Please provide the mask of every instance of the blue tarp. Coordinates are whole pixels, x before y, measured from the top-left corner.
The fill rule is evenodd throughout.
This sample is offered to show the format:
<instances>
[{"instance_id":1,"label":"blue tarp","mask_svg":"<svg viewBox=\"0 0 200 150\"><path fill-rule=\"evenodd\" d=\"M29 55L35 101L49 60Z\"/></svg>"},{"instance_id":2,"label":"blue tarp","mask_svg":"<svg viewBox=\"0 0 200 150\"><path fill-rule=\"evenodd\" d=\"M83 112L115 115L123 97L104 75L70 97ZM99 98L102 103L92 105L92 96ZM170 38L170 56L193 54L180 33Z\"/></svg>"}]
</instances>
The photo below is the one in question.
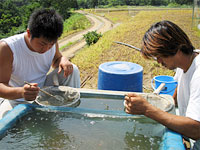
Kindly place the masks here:
<instances>
[{"instance_id":1,"label":"blue tarp","mask_svg":"<svg viewBox=\"0 0 200 150\"><path fill-rule=\"evenodd\" d=\"M166 130L163 136L161 145L160 150L185 150L185 148L183 144L182 135L171 130L166 128Z\"/></svg>"},{"instance_id":2,"label":"blue tarp","mask_svg":"<svg viewBox=\"0 0 200 150\"><path fill-rule=\"evenodd\" d=\"M31 112L32 108L33 107L28 106L30 105L21 104L19 105L18 105L4 116L0 121L0 138L2 138L5 134L8 129L12 128L19 119L28 113Z\"/></svg>"}]
</instances>

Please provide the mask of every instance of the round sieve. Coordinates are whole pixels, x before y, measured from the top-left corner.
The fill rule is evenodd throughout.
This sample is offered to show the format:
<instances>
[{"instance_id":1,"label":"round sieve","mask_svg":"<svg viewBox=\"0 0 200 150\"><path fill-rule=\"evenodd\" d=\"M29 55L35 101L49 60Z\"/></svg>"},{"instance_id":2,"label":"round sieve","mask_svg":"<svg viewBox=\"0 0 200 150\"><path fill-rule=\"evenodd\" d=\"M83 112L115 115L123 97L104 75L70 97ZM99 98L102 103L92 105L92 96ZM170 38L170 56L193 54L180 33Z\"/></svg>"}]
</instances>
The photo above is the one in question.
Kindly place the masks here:
<instances>
[{"instance_id":1,"label":"round sieve","mask_svg":"<svg viewBox=\"0 0 200 150\"><path fill-rule=\"evenodd\" d=\"M159 95L152 93L144 93L146 94L141 94L141 96L147 100L150 104L166 112L167 112L171 111L174 105L171 99L171 98L170 94L169 96L165 95ZM124 107L125 105L125 100L124 102Z\"/></svg>"},{"instance_id":2,"label":"round sieve","mask_svg":"<svg viewBox=\"0 0 200 150\"><path fill-rule=\"evenodd\" d=\"M149 103L158 108L164 111L169 112L173 107L174 106L172 102L169 98L168 96L168 99L166 95L158 95L153 93L149 93L145 95L142 95Z\"/></svg>"},{"instance_id":3,"label":"round sieve","mask_svg":"<svg viewBox=\"0 0 200 150\"><path fill-rule=\"evenodd\" d=\"M80 103L80 92L76 89L71 87L65 86L57 86L59 87L53 86L48 86L50 87L43 88L43 90L55 96L57 98L51 97L41 92L39 92L39 94L36 99L35 102L40 105L45 106L58 106L73 107L77 107Z\"/></svg>"}]
</instances>

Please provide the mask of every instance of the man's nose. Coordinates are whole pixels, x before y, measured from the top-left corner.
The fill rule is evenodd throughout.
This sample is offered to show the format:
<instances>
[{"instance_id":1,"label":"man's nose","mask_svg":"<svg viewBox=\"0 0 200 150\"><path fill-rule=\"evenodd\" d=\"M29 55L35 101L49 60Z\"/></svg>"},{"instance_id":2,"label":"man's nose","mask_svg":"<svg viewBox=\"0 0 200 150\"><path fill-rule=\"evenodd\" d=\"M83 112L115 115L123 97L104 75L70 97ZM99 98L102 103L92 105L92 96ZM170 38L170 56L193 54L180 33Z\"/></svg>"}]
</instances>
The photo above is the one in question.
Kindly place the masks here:
<instances>
[{"instance_id":1,"label":"man's nose","mask_svg":"<svg viewBox=\"0 0 200 150\"><path fill-rule=\"evenodd\" d=\"M45 51L49 50L51 48L51 44L48 44L44 46L43 49Z\"/></svg>"},{"instance_id":2,"label":"man's nose","mask_svg":"<svg viewBox=\"0 0 200 150\"><path fill-rule=\"evenodd\" d=\"M162 61L161 57L157 57L157 61L158 63L162 63Z\"/></svg>"}]
</instances>

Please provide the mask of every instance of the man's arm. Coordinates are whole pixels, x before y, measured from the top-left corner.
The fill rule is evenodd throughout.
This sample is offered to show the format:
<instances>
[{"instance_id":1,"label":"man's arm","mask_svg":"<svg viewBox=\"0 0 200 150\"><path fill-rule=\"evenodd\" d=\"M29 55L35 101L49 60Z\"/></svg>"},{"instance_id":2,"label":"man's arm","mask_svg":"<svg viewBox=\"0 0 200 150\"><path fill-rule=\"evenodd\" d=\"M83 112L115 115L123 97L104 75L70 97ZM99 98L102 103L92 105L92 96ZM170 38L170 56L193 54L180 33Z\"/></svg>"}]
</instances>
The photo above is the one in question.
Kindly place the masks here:
<instances>
[{"instance_id":1,"label":"man's arm","mask_svg":"<svg viewBox=\"0 0 200 150\"><path fill-rule=\"evenodd\" d=\"M57 68L58 66L59 70L58 68L58 73L60 73L63 69L64 73L65 78L66 77L72 73L73 71L73 66L71 62L64 56L62 56L61 52L59 50L58 43L56 43L56 52L53 60L52 65L53 68Z\"/></svg>"},{"instance_id":2,"label":"man's arm","mask_svg":"<svg viewBox=\"0 0 200 150\"><path fill-rule=\"evenodd\" d=\"M176 108L178 106L177 103L177 86L175 90L175 91L172 97L173 97Z\"/></svg>"},{"instance_id":3,"label":"man's arm","mask_svg":"<svg viewBox=\"0 0 200 150\"><path fill-rule=\"evenodd\" d=\"M38 87L34 86L31 87L27 85L24 85L24 87L11 87L9 84L10 76L11 78L12 68L13 58L13 54L9 46L4 42L0 42L0 97L7 99L13 100L16 99L20 98L24 98L27 100L33 100L35 99L35 95L37 95L38 91Z\"/></svg>"},{"instance_id":4,"label":"man's arm","mask_svg":"<svg viewBox=\"0 0 200 150\"><path fill-rule=\"evenodd\" d=\"M56 50L54 58L53 57L52 67L55 68L59 67L59 64L61 60L62 55L60 51L59 52L59 47L57 42L56 44Z\"/></svg>"},{"instance_id":5,"label":"man's arm","mask_svg":"<svg viewBox=\"0 0 200 150\"><path fill-rule=\"evenodd\" d=\"M160 110L160 109L150 106L152 107L146 111L145 116L146 116L152 119L157 121L158 122L175 131L193 139L196 140L200 139L200 122L198 121L196 121L188 117L174 115Z\"/></svg>"}]
</instances>

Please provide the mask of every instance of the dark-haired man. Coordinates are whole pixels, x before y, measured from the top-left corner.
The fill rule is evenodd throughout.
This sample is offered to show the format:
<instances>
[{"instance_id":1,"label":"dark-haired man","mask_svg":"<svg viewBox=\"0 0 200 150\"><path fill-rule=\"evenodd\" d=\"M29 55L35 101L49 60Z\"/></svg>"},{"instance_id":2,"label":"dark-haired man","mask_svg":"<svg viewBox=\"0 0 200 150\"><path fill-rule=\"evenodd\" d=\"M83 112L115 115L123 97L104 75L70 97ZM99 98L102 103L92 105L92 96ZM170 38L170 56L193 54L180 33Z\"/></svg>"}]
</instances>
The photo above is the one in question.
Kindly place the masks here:
<instances>
[{"instance_id":1,"label":"dark-haired man","mask_svg":"<svg viewBox=\"0 0 200 150\"><path fill-rule=\"evenodd\" d=\"M175 24L169 21L163 21L153 24L145 34L143 38L143 43L141 51L144 57L148 58L152 57L157 58L157 62L169 69L177 69L176 73L174 78L178 83L177 89L173 97L177 102L179 110L180 116L170 114L159 109L155 107L150 104L143 98L136 94L130 94L125 97L126 107L126 112L132 114L142 114L150 118L155 120L169 128L179 133L196 141L194 145L193 149L200 150L200 55L194 51L195 49L187 36L182 29Z\"/></svg>"},{"instance_id":2,"label":"dark-haired man","mask_svg":"<svg viewBox=\"0 0 200 150\"><path fill-rule=\"evenodd\" d=\"M40 87L41 89L44 85L47 86L53 85L52 76L57 76L60 85L65 85L78 88L80 87L80 76L78 68L73 64L65 57L60 53L58 46L57 40L61 35L63 31L63 22L62 18L55 10L51 9L41 9L34 11L30 17L27 30L25 33L20 34L9 37L0 41L0 96L2 100L0 107L0 119L11 109L18 104L22 103L26 103L34 100L38 94ZM51 66L56 69L48 75L47 74ZM24 85L24 81L30 82L32 86L25 84Z\"/></svg>"}]
</instances>

